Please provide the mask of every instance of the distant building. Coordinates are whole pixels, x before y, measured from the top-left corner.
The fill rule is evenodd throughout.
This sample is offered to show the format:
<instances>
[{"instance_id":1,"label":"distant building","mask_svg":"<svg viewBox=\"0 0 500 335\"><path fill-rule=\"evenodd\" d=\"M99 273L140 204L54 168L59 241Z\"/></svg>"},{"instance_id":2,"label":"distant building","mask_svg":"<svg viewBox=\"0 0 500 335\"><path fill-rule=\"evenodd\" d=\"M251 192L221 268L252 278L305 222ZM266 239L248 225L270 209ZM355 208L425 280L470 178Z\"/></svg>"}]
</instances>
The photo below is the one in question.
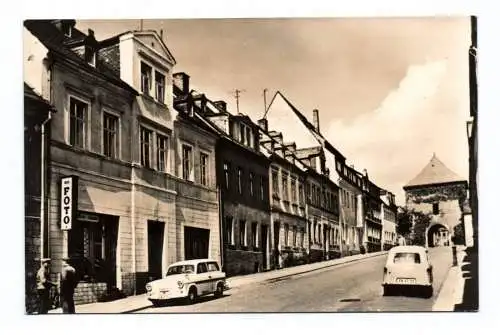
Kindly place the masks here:
<instances>
[{"instance_id":1,"label":"distant building","mask_svg":"<svg viewBox=\"0 0 500 335\"><path fill-rule=\"evenodd\" d=\"M451 238L454 233L454 229L462 220L462 212L463 204L467 197L467 181L461 178L442 163L434 154L429 162L418 175L407 184L403 188L406 194L406 207L411 210L419 211L425 214L431 214L431 223L426 232L426 243L429 247L438 246L447 246L451 245Z\"/></svg>"},{"instance_id":2,"label":"distant building","mask_svg":"<svg viewBox=\"0 0 500 335\"><path fill-rule=\"evenodd\" d=\"M365 174L363 177L363 191L364 195L363 199L364 205L364 216L365 222L363 238L363 244L367 252L375 252L383 249L382 240L382 216L381 212L382 206L382 201L380 198L381 189L379 187L369 180L368 175L365 170Z\"/></svg>"},{"instance_id":3,"label":"distant building","mask_svg":"<svg viewBox=\"0 0 500 335\"><path fill-rule=\"evenodd\" d=\"M395 203L395 196L390 192L386 190L381 190L380 197L382 201L381 208L382 232L382 240L381 242L383 250L387 250L391 248L398 243L397 238L396 230L397 222L397 206Z\"/></svg>"}]
</instances>

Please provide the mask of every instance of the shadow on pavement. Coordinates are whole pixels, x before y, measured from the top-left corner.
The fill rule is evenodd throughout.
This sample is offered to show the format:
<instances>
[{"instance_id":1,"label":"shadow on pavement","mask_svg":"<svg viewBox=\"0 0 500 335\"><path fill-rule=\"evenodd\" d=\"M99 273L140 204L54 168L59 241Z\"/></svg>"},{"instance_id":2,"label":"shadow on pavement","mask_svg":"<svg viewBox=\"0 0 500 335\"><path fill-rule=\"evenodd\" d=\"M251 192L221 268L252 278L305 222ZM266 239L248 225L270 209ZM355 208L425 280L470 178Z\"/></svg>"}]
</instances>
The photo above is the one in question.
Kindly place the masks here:
<instances>
[{"instance_id":1,"label":"shadow on pavement","mask_svg":"<svg viewBox=\"0 0 500 335\"><path fill-rule=\"evenodd\" d=\"M463 261L465 264L461 268L462 275L465 281L464 284L463 300L461 304L456 304L453 311L465 312L469 312L478 311L479 299L479 289L478 266L478 253L477 248L470 247L465 250L466 254Z\"/></svg>"}]
</instances>

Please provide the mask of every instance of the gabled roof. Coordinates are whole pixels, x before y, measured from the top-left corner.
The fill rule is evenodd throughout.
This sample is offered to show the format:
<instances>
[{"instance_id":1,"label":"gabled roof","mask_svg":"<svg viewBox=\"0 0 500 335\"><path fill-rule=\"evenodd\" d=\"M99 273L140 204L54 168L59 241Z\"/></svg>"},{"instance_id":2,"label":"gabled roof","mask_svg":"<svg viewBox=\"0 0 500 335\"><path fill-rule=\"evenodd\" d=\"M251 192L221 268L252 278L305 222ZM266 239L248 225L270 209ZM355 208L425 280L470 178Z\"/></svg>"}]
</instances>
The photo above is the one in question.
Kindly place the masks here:
<instances>
[{"instance_id":1,"label":"gabled roof","mask_svg":"<svg viewBox=\"0 0 500 335\"><path fill-rule=\"evenodd\" d=\"M156 30L129 30L101 41L99 43L102 47L106 47L115 44L119 42L120 37L129 34L136 36L145 35L150 35L155 37L159 41L162 48L167 56L166 58L175 65L177 62L175 58L168 48L163 40Z\"/></svg>"},{"instance_id":2,"label":"gabled roof","mask_svg":"<svg viewBox=\"0 0 500 335\"><path fill-rule=\"evenodd\" d=\"M280 95L286 103L289 106L299 119L306 127L321 145L324 145L326 149L336 156L340 158L345 160L345 157L332 145L330 143L319 131L317 131L313 124L288 100L280 91L277 91L263 117L266 118L267 111L269 110L276 96Z\"/></svg>"},{"instance_id":3,"label":"gabled roof","mask_svg":"<svg viewBox=\"0 0 500 335\"><path fill-rule=\"evenodd\" d=\"M24 26L51 52L64 58L71 62L73 62L90 73L102 76L110 82L120 87L124 88L137 94L136 90L130 86L120 78L109 68L100 62L96 62L96 67L91 66L82 58L63 44L67 38L57 27L52 24L51 20L24 20Z\"/></svg>"},{"instance_id":4,"label":"gabled roof","mask_svg":"<svg viewBox=\"0 0 500 335\"><path fill-rule=\"evenodd\" d=\"M426 185L439 184L455 182L467 182L451 170L433 154L433 155L430 161L423 169L420 173L406 184L403 188Z\"/></svg>"}]
</instances>

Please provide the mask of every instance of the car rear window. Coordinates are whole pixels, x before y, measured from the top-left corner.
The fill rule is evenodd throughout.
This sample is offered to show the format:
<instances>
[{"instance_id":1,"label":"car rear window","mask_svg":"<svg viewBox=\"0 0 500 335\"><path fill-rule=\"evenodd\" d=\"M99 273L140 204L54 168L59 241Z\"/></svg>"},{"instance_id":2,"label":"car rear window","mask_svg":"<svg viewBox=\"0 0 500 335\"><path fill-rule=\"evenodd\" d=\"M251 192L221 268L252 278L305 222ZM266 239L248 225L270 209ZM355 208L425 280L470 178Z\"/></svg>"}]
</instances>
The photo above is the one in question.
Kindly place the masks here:
<instances>
[{"instance_id":1,"label":"car rear window","mask_svg":"<svg viewBox=\"0 0 500 335\"><path fill-rule=\"evenodd\" d=\"M420 264L421 262L420 255L419 253L403 252L401 253L396 253L394 256L393 262L396 263L407 263Z\"/></svg>"}]
</instances>

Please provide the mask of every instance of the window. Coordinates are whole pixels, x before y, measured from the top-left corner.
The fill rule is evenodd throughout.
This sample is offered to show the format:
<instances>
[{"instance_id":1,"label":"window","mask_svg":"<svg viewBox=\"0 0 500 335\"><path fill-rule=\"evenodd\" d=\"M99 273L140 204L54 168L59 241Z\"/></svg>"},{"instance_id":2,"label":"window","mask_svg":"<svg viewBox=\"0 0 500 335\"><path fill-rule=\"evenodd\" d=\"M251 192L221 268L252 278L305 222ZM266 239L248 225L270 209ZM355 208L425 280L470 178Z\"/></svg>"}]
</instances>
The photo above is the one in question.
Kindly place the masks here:
<instances>
[{"instance_id":1,"label":"window","mask_svg":"<svg viewBox=\"0 0 500 335\"><path fill-rule=\"evenodd\" d=\"M182 176L184 180L192 180L192 170L193 166L192 161L192 147L188 145L182 145Z\"/></svg>"},{"instance_id":2,"label":"window","mask_svg":"<svg viewBox=\"0 0 500 335\"><path fill-rule=\"evenodd\" d=\"M263 176L261 176L260 179L260 197L263 202L264 199L264 186L265 180Z\"/></svg>"},{"instance_id":3,"label":"window","mask_svg":"<svg viewBox=\"0 0 500 335\"><path fill-rule=\"evenodd\" d=\"M200 153L200 181L202 185L207 186L208 186L208 168L209 158L208 154L202 153Z\"/></svg>"},{"instance_id":4,"label":"window","mask_svg":"<svg viewBox=\"0 0 500 335\"><path fill-rule=\"evenodd\" d=\"M239 233L240 239L240 246L246 246L246 222L244 221L240 221L240 229Z\"/></svg>"},{"instance_id":5,"label":"window","mask_svg":"<svg viewBox=\"0 0 500 335\"><path fill-rule=\"evenodd\" d=\"M200 273L205 273L209 271L207 271L207 267L206 263L199 263L197 266L197 271L198 275Z\"/></svg>"},{"instance_id":6,"label":"window","mask_svg":"<svg viewBox=\"0 0 500 335\"><path fill-rule=\"evenodd\" d=\"M224 172L224 176L226 190L230 188L230 164L226 162L224 162L223 166Z\"/></svg>"},{"instance_id":7,"label":"window","mask_svg":"<svg viewBox=\"0 0 500 335\"><path fill-rule=\"evenodd\" d=\"M252 225L251 229L252 233L252 244L255 248L256 247L258 246L257 233L257 222L253 222Z\"/></svg>"},{"instance_id":8,"label":"window","mask_svg":"<svg viewBox=\"0 0 500 335\"><path fill-rule=\"evenodd\" d=\"M232 223L233 218L229 216L228 215L225 219L224 234L225 242L230 245L232 245L234 244L233 235L233 221Z\"/></svg>"},{"instance_id":9,"label":"window","mask_svg":"<svg viewBox=\"0 0 500 335\"><path fill-rule=\"evenodd\" d=\"M162 103L164 103L165 95L165 75L157 71L155 71L155 95L156 100Z\"/></svg>"},{"instance_id":10,"label":"window","mask_svg":"<svg viewBox=\"0 0 500 335\"><path fill-rule=\"evenodd\" d=\"M293 246L297 246L297 227L293 227Z\"/></svg>"},{"instance_id":11,"label":"window","mask_svg":"<svg viewBox=\"0 0 500 335\"><path fill-rule=\"evenodd\" d=\"M85 61L89 64L93 66L95 66L95 51L92 47L86 46L84 50Z\"/></svg>"},{"instance_id":12,"label":"window","mask_svg":"<svg viewBox=\"0 0 500 335\"><path fill-rule=\"evenodd\" d=\"M285 174L283 174L282 179L282 197L284 201L289 201L289 191L288 180L288 176Z\"/></svg>"},{"instance_id":13,"label":"window","mask_svg":"<svg viewBox=\"0 0 500 335\"><path fill-rule=\"evenodd\" d=\"M245 142L245 126L244 124L240 124L240 142L244 144Z\"/></svg>"},{"instance_id":14,"label":"window","mask_svg":"<svg viewBox=\"0 0 500 335\"><path fill-rule=\"evenodd\" d=\"M420 254L416 253L396 253L393 262L396 263L405 263L420 264L421 260L420 259Z\"/></svg>"},{"instance_id":15,"label":"window","mask_svg":"<svg viewBox=\"0 0 500 335\"><path fill-rule=\"evenodd\" d=\"M71 97L70 100L70 126L69 137L70 145L81 148L85 148L86 140L88 104L84 102Z\"/></svg>"},{"instance_id":16,"label":"window","mask_svg":"<svg viewBox=\"0 0 500 335\"><path fill-rule=\"evenodd\" d=\"M168 151L168 138L164 136L160 135L157 135L157 170L162 172L166 172L167 171Z\"/></svg>"},{"instance_id":17,"label":"window","mask_svg":"<svg viewBox=\"0 0 500 335\"><path fill-rule=\"evenodd\" d=\"M285 224L284 227L284 242L285 246L288 246L289 238L289 228L288 224Z\"/></svg>"},{"instance_id":18,"label":"window","mask_svg":"<svg viewBox=\"0 0 500 335\"><path fill-rule=\"evenodd\" d=\"M166 276L182 274L185 274L194 273L194 266L192 265L180 265L178 266L173 266L168 269Z\"/></svg>"},{"instance_id":19,"label":"window","mask_svg":"<svg viewBox=\"0 0 500 335\"><path fill-rule=\"evenodd\" d=\"M241 195L242 193L242 176L243 172L241 168L239 166L238 171L238 191Z\"/></svg>"},{"instance_id":20,"label":"window","mask_svg":"<svg viewBox=\"0 0 500 335\"><path fill-rule=\"evenodd\" d=\"M249 175L249 182L250 194L253 198L254 194L254 176L252 172L250 172Z\"/></svg>"},{"instance_id":21,"label":"window","mask_svg":"<svg viewBox=\"0 0 500 335\"><path fill-rule=\"evenodd\" d=\"M302 248L304 248L304 237L305 233L304 229L301 229L300 236L300 242L299 246Z\"/></svg>"},{"instance_id":22,"label":"window","mask_svg":"<svg viewBox=\"0 0 500 335\"><path fill-rule=\"evenodd\" d=\"M117 158L118 144L118 118L115 116L107 113L103 113L103 154L108 157L113 158Z\"/></svg>"},{"instance_id":23,"label":"window","mask_svg":"<svg viewBox=\"0 0 500 335\"><path fill-rule=\"evenodd\" d=\"M439 214L439 203L433 203L433 214L435 215Z\"/></svg>"},{"instance_id":24,"label":"window","mask_svg":"<svg viewBox=\"0 0 500 335\"><path fill-rule=\"evenodd\" d=\"M145 128L141 127L140 133L141 151L141 165L145 167L151 167L151 156L150 158L152 132L149 130Z\"/></svg>"},{"instance_id":25,"label":"window","mask_svg":"<svg viewBox=\"0 0 500 335\"><path fill-rule=\"evenodd\" d=\"M217 263L215 262L208 262L207 265L208 272L212 272L219 271L219 267Z\"/></svg>"},{"instance_id":26,"label":"window","mask_svg":"<svg viewBox=\"0 0 500 335\"><path fill-rule=\"evenodd\" d=\"M274 170L272 172L272 188L273 196L279 198L279 192L278 175L278 171Z\"/></svg>"},{"instance_id":27,"label":"window","mask_svg":"<svg viewBox=\"0 0 500 335\"><path fill-rule=\"evenodd\" d=\"M151 67L143 62L141 62L141 92L149 96L150 94L151 85L152 69Z\"/></svg>"},{"instance_id":28,"label":"window","mask_svg":"<svg viewBox=\"0 0 500 335\"><path fill-rule=\"evenodd\" d=\"M299 182L298 190L299 194L299 204L303 205L304 203L303 185L303 183Z\"/></svg>"},{"instance_id":29,"label":"window","mask_svg":"<svg viewBox=\"0 0 500 335\"><path fill-rule=\"evenodd\" d=\"M297 179L293 178L291 180L291 199L292 203L296 203L297 201L296 180Z\"/></svg>"}]
</instances>

